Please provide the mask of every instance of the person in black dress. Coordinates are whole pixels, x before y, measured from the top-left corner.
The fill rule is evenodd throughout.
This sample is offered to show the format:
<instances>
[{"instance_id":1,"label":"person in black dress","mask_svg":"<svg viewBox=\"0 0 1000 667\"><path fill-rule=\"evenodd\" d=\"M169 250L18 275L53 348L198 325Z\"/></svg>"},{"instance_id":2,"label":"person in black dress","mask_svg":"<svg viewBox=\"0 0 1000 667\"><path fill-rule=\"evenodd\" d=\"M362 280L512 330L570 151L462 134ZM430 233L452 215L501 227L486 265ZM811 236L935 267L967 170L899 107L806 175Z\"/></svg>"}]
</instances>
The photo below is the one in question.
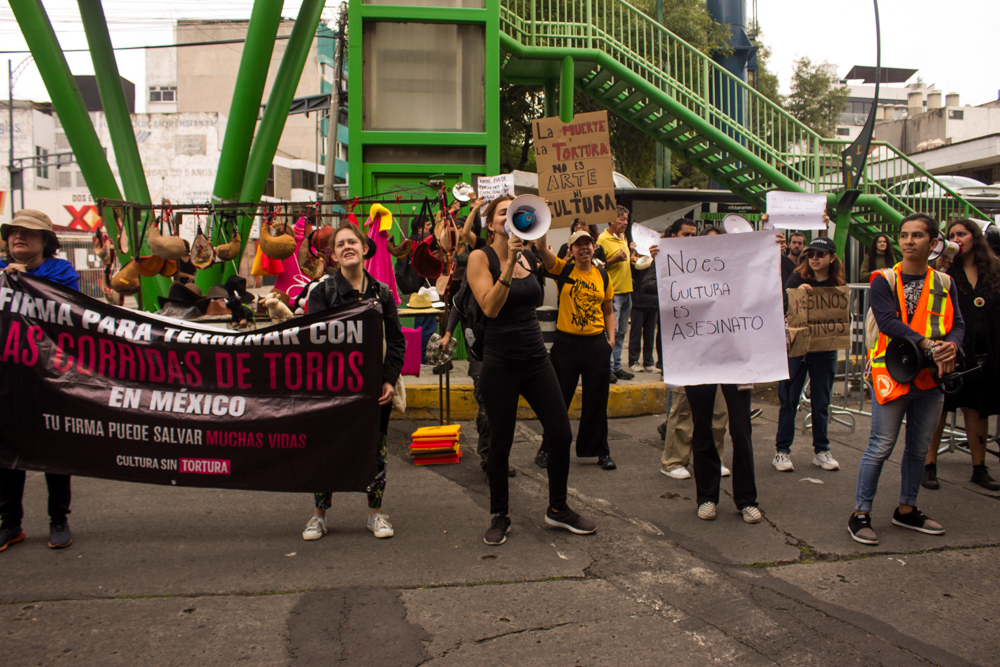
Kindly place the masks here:
<instances>
[{"instance_id":1,"label":"person in black dress","mask_svg":"<svg viewBox=\"0 0 1000 667\"><path fill-rule=\"evenodd\" d=\"M979 365L981 371L966 377L959 393L945 396L944 409L927 456L922 485L930 490L939 488L936 472L937 455L947 413L962 409L973 466L971 481L989 490L1000 490L1000 483L992 479L985 462L989 417L1000 413L1000 386L996 383L1000 368L1000 260L991 251L979 226L971 220L962 218L950 222L947 238L960 245L961 249L946 270L955 282L960 311L967 325L962 346L966 369Z\"/></svg>"}]
</instances>

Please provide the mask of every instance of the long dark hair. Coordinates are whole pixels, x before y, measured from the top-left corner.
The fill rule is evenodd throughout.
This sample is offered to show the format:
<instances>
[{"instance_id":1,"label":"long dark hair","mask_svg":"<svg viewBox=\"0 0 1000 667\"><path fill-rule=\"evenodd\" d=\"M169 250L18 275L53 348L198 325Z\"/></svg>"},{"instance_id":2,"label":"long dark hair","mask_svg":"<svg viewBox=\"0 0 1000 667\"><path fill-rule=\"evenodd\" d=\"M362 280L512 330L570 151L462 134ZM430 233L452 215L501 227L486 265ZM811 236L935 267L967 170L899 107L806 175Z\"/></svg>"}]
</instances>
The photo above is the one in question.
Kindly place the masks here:
<instances>
[{"instance_id":1,"label":"long dark hair","mask_svg":"<svg viewBox=\"0 0 1000 667\"><path fill-rule=\"evenodd\" d=\"M834 286L842 286L846 284L844 277L845 274L843 264L834 252L833 257L829 269L829 278L833 280ZM795 270L805 280L818 281L809 263L808 258L804 258ZM803 254L809 250L808 246L803 252Z\"/></svg>"},{"instance_id":2,"label":"long dark hair","mask_svg":"<svg viewBox=\"0 0 1000 667\"><path fill-rule=\"evenodd\" d=\"M978 275L977 284L986 293L995 297L1000 297L1000 260L992 252L979 225L967 218L961 218L951 221L948 227L948 234L955 225L961 225L973 236L973 256ZM953 271L964 271L963 262L953 261L947 272L952 275L956 275Z\"/></svg>"},{"instance_id":3,"label":"long dark hair","mask_svg":"<svg viewBox=\"0 0 1000 667\"><path fill-rule=\"evenodd\" d=\"M868 256L869 268L874 270L875 266L875 259L879 254L877 246L879 239L886 239L887 248L881 254L887 266L891 267L895 265L896 261L892 247L891 239L886 234L877 234L873 239L868 250Z\"/></svg>"}]
</instances>

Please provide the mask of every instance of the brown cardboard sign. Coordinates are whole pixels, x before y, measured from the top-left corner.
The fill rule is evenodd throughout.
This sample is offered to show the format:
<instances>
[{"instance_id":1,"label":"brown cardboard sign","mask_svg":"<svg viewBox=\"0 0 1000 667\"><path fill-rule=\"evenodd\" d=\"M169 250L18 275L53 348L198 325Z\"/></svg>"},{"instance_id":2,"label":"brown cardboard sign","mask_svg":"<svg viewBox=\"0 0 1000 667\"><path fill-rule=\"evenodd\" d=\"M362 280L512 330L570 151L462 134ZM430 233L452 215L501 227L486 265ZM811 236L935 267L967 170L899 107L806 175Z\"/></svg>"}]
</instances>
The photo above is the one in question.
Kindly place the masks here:
<instances>
[{"instance_id":1,"label":"brown cardboard sign","mask_svg":"<svg viewBox=\"0 0 1000 667\"><path fill-rule=\"evenodd\" d=\"M569 227L574 218L583 218L589 224L611 223L617 218L609 130L606 110L576 115L571 123L564 123L557 117L540 119L533 122L533 138L538 174L539 195L549 201L552 218L551 228Z\"/></svg>"},{"instance_id":2,"label":"brown cardboard sign","mask_svg":"<svg viewBox=\"0 0 1000 667\"><path fill-rule=\"evenodd\" d=\"M802 356L808 352L811 338L809 327L790 327L789 331L790 345L788 353L788 357L795 357Z\"/></svg>"},{"instance_id":3,"label":"brown cardboard sign","mask_svg":"<svg viewBox=\"0 0 1000 667\"><path fill-rule=\"evenodd\" d=\"M839 287L816 287L809 293L800 288L787 290L788 298L787 318L790 329L807 327L809 331L808 353L844 349L850 348L849 288L845 286ZM788 356L801 356L790 352ZM799 349L794 344L792 349Z\"/></svg>"}]
</instances>

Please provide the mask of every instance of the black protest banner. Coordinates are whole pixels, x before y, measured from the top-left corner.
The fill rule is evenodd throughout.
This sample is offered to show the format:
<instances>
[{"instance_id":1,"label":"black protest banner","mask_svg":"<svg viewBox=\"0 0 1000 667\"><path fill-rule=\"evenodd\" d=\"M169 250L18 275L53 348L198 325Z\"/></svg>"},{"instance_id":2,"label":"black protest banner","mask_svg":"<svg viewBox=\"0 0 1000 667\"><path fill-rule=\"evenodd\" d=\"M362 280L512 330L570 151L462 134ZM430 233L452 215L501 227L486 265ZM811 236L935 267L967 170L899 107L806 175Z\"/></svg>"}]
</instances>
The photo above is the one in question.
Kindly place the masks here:
<instances>
[{"instance_id":1,"label":"black protest banner","mask_svg":"<svg viewBox=\"0 0 1000 667\"><path fill-rule=\"evenodd\" d=\"M245 333L211 328L111 306L59 285L21 273L15 277L0 275L0 467L172 485L279 491L364 491L374 476L379 426L382 362L381 307L374 301L363 301Z\"/></svg>"}]
</instances>

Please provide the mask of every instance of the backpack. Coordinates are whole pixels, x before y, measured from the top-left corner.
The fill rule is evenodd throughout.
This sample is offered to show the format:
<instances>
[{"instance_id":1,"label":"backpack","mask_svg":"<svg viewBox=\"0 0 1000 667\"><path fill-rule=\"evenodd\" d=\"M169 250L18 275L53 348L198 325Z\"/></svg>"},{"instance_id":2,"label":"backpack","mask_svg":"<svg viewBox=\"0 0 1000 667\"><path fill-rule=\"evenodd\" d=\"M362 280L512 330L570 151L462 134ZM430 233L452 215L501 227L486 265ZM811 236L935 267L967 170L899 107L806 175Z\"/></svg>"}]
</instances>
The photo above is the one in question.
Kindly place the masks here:
<instances>
[{"instance_id":1,"label":"backpack","mask_svg":"<svg viewBox=\"0 0 1000 667\"><path fill-rule=\"evenodd\" d=\"M483 356L485 332L488 319L477 301L469 284L467 271L460 286L453 299L453 307L457 310L469 355L477 360L482 360ZM487 257L489 271L495 283L502 271L499 259L494 250L487 246L483 250Z\"/></svg>"},{"instance_id":2,"label":"backpack","mask_svg":"<svg viewBox=\"0 0 1000 667\"><path fill-rule=\"evenodd\" d=\"M575 281L569 277L575 267L575 262L571 261L567 261L566 264L560 274L556 279L559 282L564 282L568 284L573 284ZM605 268L593 264L594 267L597 268L602 277L604 290L606 295L609 284L609 276ZM561 297L561 286L560 284L558 293Z\"/></svg>"}]
</instances>

